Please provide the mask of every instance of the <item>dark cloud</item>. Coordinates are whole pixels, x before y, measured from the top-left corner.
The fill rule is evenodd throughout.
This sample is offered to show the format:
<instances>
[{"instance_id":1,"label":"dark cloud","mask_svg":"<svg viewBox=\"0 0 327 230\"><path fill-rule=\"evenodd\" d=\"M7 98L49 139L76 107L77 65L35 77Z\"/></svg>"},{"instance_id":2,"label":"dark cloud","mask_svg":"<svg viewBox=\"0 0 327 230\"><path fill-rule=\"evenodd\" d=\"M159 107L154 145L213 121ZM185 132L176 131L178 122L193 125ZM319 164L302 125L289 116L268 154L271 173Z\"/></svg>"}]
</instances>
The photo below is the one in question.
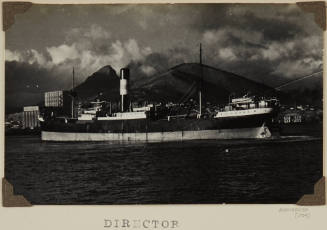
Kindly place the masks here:
<instances>
[{"instance_id":1,"label":"dark cloud","mask_svg":"<svg viewBox=\"0 0 327 230\"><path fill-rule=\"evenodd\" d=\"M5 74L6 88L6 92L19 92L23 91L28 92L36 92L49 90L54 89L66 88L71 78L67 75L59 72L53 69L49 70L40 66L36 63L31 64L12 61L10 62L6 61L5 66ZM56 84L52 83L56 82Z\"/></svg>"},{"instance_id":2,"label":"dark cloud","mask_svg":"<svg viewBox=\"0 0 327 230\"><path fill-rule=\"evenodd\" d=\"M43 100L43 93L47 91L66 89L69 89L71 86L71 76L69 76L63 72L59 72L54 69L48 69L40 66L36 63L31 64L12 61L10 62L6 61L5 66L5 96L6 94L5 101L6 112L18 112L16 108L21 108L24 106L35 105Z\"/></svg>"},{"instance_id":3,"label":"dark cloud","mask_svg":"<svg viewBox=\"0 0 327 230\"><path fill-rule=\"evenodd\" d=\"M6 73L6 84L13 84L17 81L9 78L25 78L40 81L47 79L46 74L57 81L48 81L61 87L61 82L66 82L66 78L70 78L73 65L76 70L78 80L81 81L103 66L110 65L118 72L121 67L129 66L134 76L143 77L159 73L179 64L187 62L198 62L199 57L198 48L201 41L203 45L203 59L206 64L232 72L262 82L270 84L281 82L317 71L322 68L323 32L315 23L313 15L304 12L294 4L273 5L253 4L163 4L161 5L53 5L35 5L27 12L18 16L14 25L6 33L6 60L21 63L9 66L10 71ZM23 74L22 65L28 74Z\"/></svg>"}]
</instances>

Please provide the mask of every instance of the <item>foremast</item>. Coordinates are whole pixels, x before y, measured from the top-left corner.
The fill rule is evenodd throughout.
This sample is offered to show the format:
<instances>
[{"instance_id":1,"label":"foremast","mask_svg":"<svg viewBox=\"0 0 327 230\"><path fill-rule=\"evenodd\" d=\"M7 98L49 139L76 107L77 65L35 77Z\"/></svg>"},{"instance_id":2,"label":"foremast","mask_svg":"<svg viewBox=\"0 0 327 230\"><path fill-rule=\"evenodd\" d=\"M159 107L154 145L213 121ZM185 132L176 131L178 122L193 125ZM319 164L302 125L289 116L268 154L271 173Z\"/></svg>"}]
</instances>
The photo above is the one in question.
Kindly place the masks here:
<instances>
[{"instance_id":1,"label":"foremast","mask_svg":"<svg viewBox=\"0 0 327 230\"><path fill-rule=\"evenodd\" d=\"M200 66L200 76L199 93L199 111L198 118L201 118L202 114L202 96L203 80L203 74L202 57L202 45L200 42L200 52L199 56Z\"/></svg>"}]
</instances>

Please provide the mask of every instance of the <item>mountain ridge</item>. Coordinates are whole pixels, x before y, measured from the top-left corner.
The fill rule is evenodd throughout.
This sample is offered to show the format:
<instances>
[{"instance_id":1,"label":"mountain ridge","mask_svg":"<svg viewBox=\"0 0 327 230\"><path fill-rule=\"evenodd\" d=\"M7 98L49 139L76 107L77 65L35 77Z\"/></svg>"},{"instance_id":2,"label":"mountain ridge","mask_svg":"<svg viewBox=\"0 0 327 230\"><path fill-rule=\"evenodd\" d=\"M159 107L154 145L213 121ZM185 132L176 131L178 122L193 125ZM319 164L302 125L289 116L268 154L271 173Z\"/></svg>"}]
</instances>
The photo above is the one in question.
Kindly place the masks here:
<instances>
[{"instance_id":1,"label":"mountain ridge","mask_svg":"<svg viewBox=\"0 0 327 230\"><path fill-rule=\"evenodd\" d=\"M196 97L196 93L201 77L201 70L203 73L203 93L206 100L216 103L226 103L231 93L244 94L250 91L255 94L261 94L262 91L268 92L269 91L274 92L273 88L238 75L206 65L201 65L197 63L184 63L173 67L164 72L144 78L131 77L130 86L130 99L137 101L161 101L166 102L171 101L178 102L188 91L192 91L191 96ZM84 99L94 97L102 92L104 98L108 100L119 100L119 78L111 66L107 65L94 73L75 89L80 98Z\"/></svg>"}]
</instances>

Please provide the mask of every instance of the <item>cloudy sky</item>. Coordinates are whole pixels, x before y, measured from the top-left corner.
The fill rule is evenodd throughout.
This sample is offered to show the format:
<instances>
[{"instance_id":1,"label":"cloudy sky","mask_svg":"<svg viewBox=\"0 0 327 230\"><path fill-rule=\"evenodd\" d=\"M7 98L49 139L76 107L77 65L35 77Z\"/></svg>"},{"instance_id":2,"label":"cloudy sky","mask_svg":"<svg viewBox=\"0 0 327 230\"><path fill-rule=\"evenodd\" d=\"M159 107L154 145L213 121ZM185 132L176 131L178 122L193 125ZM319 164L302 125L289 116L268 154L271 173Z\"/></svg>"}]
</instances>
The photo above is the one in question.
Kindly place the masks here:
<instances>
[{"instance_id":1,"label":"cloudy sky","mask_svg":"<svg viewBox=\"0 0 327 230\"><path fill-rule=\"evenodd\" d=\"M23 68L26 75L29 71L42 75L55 75L59 82L70 78L73 65L79 82L103 66L111 65L116 71L128 65L132 67L132 73L148 76L162 71L181 63L198 62L198 48L201 41L203 48L203 60L205 64L239 74L252 79L270 84L278 83L316 72L322 69L322 57L323 37L322 30L315 24L313 15L303 11L295 5L230 5L215 4L175 5L69 5L65 6L53 5L34 5L26 13L17 15L15 24L6 31L6 49L5 56L7 63L16 62L11 68Z\"/></svg>"}]
</instances>

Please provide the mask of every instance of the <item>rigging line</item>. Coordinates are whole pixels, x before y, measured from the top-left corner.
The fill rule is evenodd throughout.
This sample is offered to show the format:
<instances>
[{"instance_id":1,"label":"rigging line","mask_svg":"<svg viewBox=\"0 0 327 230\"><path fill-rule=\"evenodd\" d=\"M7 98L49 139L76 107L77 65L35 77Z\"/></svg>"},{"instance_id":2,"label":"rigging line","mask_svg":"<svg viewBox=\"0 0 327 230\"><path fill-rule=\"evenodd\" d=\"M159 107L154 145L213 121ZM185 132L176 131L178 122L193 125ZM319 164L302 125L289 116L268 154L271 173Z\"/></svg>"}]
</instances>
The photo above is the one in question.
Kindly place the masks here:
<instances>
[{"instance_id":1,"label":"rigging line","mask_svg":"<svg viewBox=\"0 0 327 230\"><path fill-rule=\"evenodd\" d=\"M275 87L275 90L279 90L279 89L284 87L290 84L294 83L298 81L300 81L307 78L311 77L315 75L323 72L324 71L319 71L314 73L313 73L309 75L304 76L294 80L288 81L288 82L281 85L277 87Z\"/></svg>"},{"instance_id":2,"label":"rigging line","mask_svg":"<svg viewBox=\"0 0 327 230\"><path fill-rule=\"evenodd\" d=\"M197 83L194 81L187 91L179 101L179 103L182 103L186 101L186 99L187 101L189 97L192 96L193 93L192 92L195 88Z\"/></svg>"}]
</instances>

